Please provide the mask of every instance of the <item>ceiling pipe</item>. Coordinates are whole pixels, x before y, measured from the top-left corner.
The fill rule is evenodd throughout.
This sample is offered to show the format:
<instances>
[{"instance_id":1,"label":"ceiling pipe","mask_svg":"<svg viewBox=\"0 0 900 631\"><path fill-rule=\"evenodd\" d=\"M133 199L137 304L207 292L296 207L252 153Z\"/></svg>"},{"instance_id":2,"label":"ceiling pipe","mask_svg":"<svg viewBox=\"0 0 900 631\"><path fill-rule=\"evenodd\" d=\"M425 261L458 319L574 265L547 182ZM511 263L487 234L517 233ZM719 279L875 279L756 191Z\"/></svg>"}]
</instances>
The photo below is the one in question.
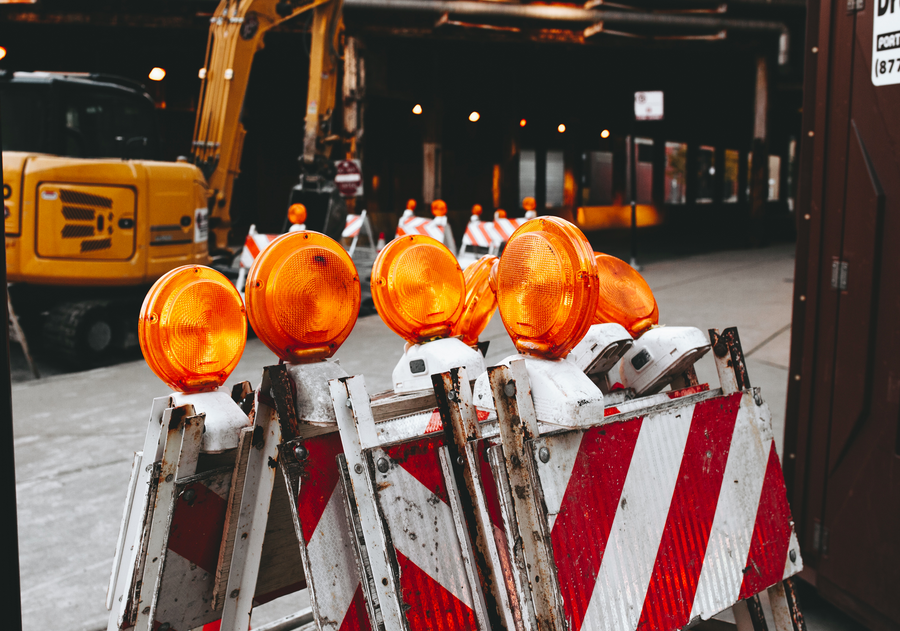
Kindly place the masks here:
<instances>
[{"instance_id":1,"label":"ceiling pipe","mask_svg":"<svg viewBox=\"0 0 900 631\"><path fill-rule=\"evenodd\" d=\"M551 5L513 4L464 0L344 0L345 10L363 9L442 14L471 18L502 18L546 22L565 22L581 24L595 24L601 22L609 24L644 25L758 32L777 34L779 38L778 65L788 64L789 30L785 23L778 21L722 17L717 15L677 14L663 14L587 9L571 6Z\"/></svg>"}]
</instances>

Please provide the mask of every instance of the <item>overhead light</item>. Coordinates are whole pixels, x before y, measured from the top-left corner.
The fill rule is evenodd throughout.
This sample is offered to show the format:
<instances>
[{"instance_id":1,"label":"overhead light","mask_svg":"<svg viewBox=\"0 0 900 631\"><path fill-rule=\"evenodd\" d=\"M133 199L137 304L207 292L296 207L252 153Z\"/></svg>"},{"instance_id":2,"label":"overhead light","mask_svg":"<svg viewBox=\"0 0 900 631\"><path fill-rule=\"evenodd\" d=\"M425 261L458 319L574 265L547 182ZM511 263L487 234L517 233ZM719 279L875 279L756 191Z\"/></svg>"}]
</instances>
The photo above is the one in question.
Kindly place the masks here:
<instances>
[{"instance_id":1,"label":"overhead light","mask_svg":"<svg viewBox=\"0 0 900 631\"><path fill-rule=\"evenodd\" d=\"M207 72L206 68L200 68L198 72L198 78L202 80L206 78L207 74Z\"/></svg>"},{"instance_id":2,"label":"overhead light","mask_svg":"<svg viewBox=\"0 0 900 631\"><path fill-rule=\"evenodd\" d=\"M558 125L557 129L559 133L563 133L566 131L566 127L565 124L562 124Z\"/></svg>"},{"instance_id":3,"label":"overhead light","mask_svg":"<svg viewBox=\"0 0 900 631\"><path fill-rule=\"evenodd\" d=\"M159 81L163 80L166 75L166 71L159 67L154 67L150 72L148 76L150 80L155 81Z\"/></svg>"},{"instance_id":4,"label":"overhead light","mask_svg":"<svg viewBox=\"0 0 900 631\"><path fill-rule=\"evenodd\" d=\"M609 137L610 136L610 132L608 129L604 129L601 133L601 138L605 139Z\"/></svg>"},{"instance_id":5,"label":"overhead light","mask_svg":"<svg viewBox=\"0 0 900 631\"><path fill-rule=\"evenodd\" d=\"M525 127L527 123L526 119L522 118L519 122L519 126L521 127Z\"/></svg>"},{"instance_id":6,"label":"overhead light","mask_svg":"<svg viewBox=\"0 0 900 631\"><path fill-rule=\"evenodd\" d=\"M418 115L422 114L423 110L422 106L419 104L417 104L413 107L412 112L417 115Z\"/></svg>"},{"instance_id":7,"label":"overhead light","mask_svg":"<svg viewBox=\"0 0 900 631\"><path fill-rule=\"evenodd\" d=\"M7 54L7 49L4 47L0 46L0 60L2 60Z\"/></svg>"},{"instance_id":8,"label":"overhead light","mask_svg":"<svg viewBox=\"0 0 900 631\"><path fill-rule=\"evenodd\" d=\"M474 112L471 112L468 118L470 122L477 122L480 118L480 114L476 111L472 111Z\"/></svg>"}]
</instances>

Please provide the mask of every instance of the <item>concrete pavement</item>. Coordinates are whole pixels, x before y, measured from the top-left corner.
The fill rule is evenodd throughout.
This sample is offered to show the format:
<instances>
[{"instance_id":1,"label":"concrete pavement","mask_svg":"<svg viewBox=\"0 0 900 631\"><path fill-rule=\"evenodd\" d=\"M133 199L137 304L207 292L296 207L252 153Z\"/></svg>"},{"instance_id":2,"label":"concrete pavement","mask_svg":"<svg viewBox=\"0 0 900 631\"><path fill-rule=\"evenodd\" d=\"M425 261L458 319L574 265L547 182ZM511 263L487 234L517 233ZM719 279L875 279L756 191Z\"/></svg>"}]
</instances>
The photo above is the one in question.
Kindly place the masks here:
<instances>
[{"instance_id":1,"label":"concrete pavement","mask_svg":"<svg viewBox=\"0 0 900 631\"><path fill-rule=\"evenodd\" d=\"M16 374L25 380L13 384L19 536L24 628L28 631L92 631L106 627L104 600L132 456L142 441L152 398L169 392L141 360L90 371L57 375L38 381L29 380L18 359ZM663 323L705 328L738 325L752 383L760 387L771 408L780 452L783 429L789 346L793 265L793 246L778 246L760 250L715 253L648 264L643 273L655 291ZM361 319L337 356L349 374L364 374L371 393L390 388L390 373L402 352L402 341L388 330L377 315ZM256 338L251 340L229 384L246 379L257 385L263 367L276 359ZM497 314L482 337L491 341L486 363L491 366L514 350ZM306 600L302 595L261 608L254 617L254 625L280 617ZM708 355L697 367L701 381L718 382L712 360ZM810 626L814 629L848 629L852 626Z\"/></svg>"}]
</instances>

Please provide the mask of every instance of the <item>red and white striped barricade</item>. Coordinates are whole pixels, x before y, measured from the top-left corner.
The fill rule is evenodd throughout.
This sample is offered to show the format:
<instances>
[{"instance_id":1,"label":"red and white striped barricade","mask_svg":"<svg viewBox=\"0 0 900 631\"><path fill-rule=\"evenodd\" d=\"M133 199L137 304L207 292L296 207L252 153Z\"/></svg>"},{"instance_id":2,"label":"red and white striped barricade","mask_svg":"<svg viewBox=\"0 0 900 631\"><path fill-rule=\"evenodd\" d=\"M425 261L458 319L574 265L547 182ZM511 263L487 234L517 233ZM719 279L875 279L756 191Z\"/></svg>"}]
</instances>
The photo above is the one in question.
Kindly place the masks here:
<instances>
[{"instance_id":1,"label":"red and white striped barricade","mask_svg":"<svg viewBox=\"0 0 900 631\"><path fill-rule=\"evenodd\" d=\"M494 234L490 222L483 222L477 219L469 220L461 242L458 258L460 264L463 269L487 254L496 255L497 247L494 242Z\"/></svg>"},{"instance_id":2,"label":"red and white striped barricade","mask_svg":"<svg viewBox=\"0 0 900 631\"><path fill-rule=\"evenodd\" d=\"M342 239L351 239L350 245L347 250L352 259L358 250L366 250L373 260L377 253L377 243L365 208L359 215L353 214L348 214L346 220L345 228L342 232ZM363 232L368 239L368 244L363 247L358 247L360 236Z\"/></svg>"},{"instance_id":3,"label":"red and white striped barricade","mask_svg":"<svg viewBox=\"0 0 900 631\"><path fill-rule=\"evenodd\" d=\"M251 225L247 236L245 240L245 244L240 256L240 265L238 278L235 284L237 290L243 294L247 274L254 261L265 248L280 235L276 234L264 234L257 232L255 225Z\"/></svg>"},{"instance_id":4,"label":"red and white striped barricade","mask_svg":"<svg viewBox=\"0 0 900 631\"><path fill-rule=\"evenodd\" d=\"M501 498L505 487L517 490L510 496L516 516L511 540L522 541L518 566L532 568L518 596L531 602L523 610L554 629L631 631L639 629L675 630L734 606L736 616L758 608L757 594L767 588L780 629L792 629L791 589L781 583L803 568L787 501L783 475L775 449L768 409L757 390L750 388L740 351L728 344L738 336L713 334L716 361L723 388L710 390L706 384L608 405L604 418L587 427L569 430L543 424L535 417L527 371L522 360L489 369L501 436L504 466L494 468Z\"/></svg>"},{"instance_id":5,"label":"red and white striped barricade","mask_svg":"<svg viewBox=\"0 0 900 631\"><path fill-rule=\"evenodd\" d=\"M402 217L398 223L396 235L398 237L409 235L419 234L431 237L444 244L455 256L457 252L454 236L445 216L434 217L432 220L411 215L410 216Z\"/></svg>"},{"instance_id":6,"label":"red and white striped barricade","mask_svg":"<svg viewBox=\"0 0 900 631\"><path fill-rule=\"evenodd\" d=\"M362 533L367 555L365 573L372 577L373 597L378 603L386 631L488 629L488 615L472 553L469 533L460 506L459 492L443 432L422 435L421 419L432 417L434 398L430 391L423 391L427 408L414 414L415 422L407 415L376 422L362 375L331 381L331 392L346 460L347 495L352 499L350 515L357 531Z\"/></svg>"},{"instance_id":7,"label":"red and white striped barricade","mask_svg":"<svg viewBox=\"0 0 900 631\"><path fill-rule=\"evenodd\" d=\"M224 618L237 599L233 587L234 567L242 563L241 540L242 503L263 497L272 522L263 522L255 534L253 585L247 596L250 607L306 587L299 549L289 544L295 537L284 525L290 513L290 501L282 483L273 477L267 493L258 493L260 473L268 469L258 449L250 449L257 436L249 417L226 391L187 395L175 394L155 400L143 450L136 454L107 597L107 608L111 610L108 630L192 629ZM248 383L237 385L234 396L246 404L254 399ZM240 473L248 470L256 472L249 484Z\"/></svg>"},{"instance_id":8,"label":"red and white striped barricade","mask_svg":"<svg viewBox=\"0 0 900 631\"><path fill-rule=\"evenodd\" d=\"M491 224L489 229L493 239L493 243L498 252L501 248L502 244L506 243L518 227L525 223L528 220L524 218L497 218Z\"/></svg>"}]
</instances>

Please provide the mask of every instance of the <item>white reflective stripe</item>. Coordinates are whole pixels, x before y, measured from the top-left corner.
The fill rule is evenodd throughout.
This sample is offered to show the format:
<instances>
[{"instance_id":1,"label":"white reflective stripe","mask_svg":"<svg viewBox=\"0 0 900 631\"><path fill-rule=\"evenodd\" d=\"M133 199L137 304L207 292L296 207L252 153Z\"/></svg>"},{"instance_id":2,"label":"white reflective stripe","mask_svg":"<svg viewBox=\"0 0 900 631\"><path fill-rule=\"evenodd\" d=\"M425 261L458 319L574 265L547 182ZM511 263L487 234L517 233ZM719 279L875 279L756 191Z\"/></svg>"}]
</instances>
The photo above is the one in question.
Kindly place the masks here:
<instances>
[{"instance_id":1,"label":"white reflective stripe","mask_svg":"<svg viewBox=\"0 0 900 631\"><path fill-rule=\"evenodd\" d=\"M244 247L241 255L240 262L241 267L248 269L250 268L255 260L248 248Z\"/></svg>"},{"instance_id":2,"label":"white reflective stripe","mask_svg":"<svg viewBox=\"0 0 900 631\"><path fill-rule=\"evenodd\" d=\"M334 180L335 183L352 182L359 182L361 179L361 174L357 173L348 173L344 174L339 174L335 175Z\"/></svg>"},{"instance_id":3,"label":"white reflective stripe","mask_svg":"<svg viewBox=\"0 0 900 631\"><path fill-rule=\"evenodd\" d=\"M310 565L314 575L317 612L320 620L326 620L333 624L334 631L340 628L360 584L358 576L354 573L345 571L349 567L354 569L355 563L348 531L348 526L343 507L342 488L341 483L337 484L315 529L307 547Z\"/></svg>"},{"instance_id":4,"label":"white reflective stripe","mask_svg":"<svg viewBox=\"0 0 900 631\"><path fill-rule=\"evenodd\" d=\"M552 459L545 465L538 467L543 495L547 509L549 530L552 530L561 507L570 478L577 458L584 433L577 431L564 434L558 437L549 437L545 439L545 444L551 449Z\"/></svg>"},{"instance_id":5,"label":"white reflective stripe","mask_svg":"<svg viewBox=\"0 0 900 631\"><path fill-rule=\"evenodd\" d=\"M767 465L770 440L760 440L760 431L745 404L748 397L744 398L738 412L717 506L698 583L691 614L692 619L698 615L706 619L737 601L743 579L743 569L748 556Z\"/></svg>"},{"instance_id":6,"label":"white reflective stripe","mask_svg":"<svg viewBox=\"0 0 900 631\"><path fill-rule=\"evenodd\" d=\"M401 466L394 466L388 475L394 483L383 487L379 492L380 504L383 508L383 517L390 524L393 545L415 565L469 608L474 609L472 596L469 588L460 544L456 535L456 528L450 507L442 500L437 499L432 492Z\"/></svg>"},{"instance_id":7,"label":"white reflective stripe","mask_svg":"<svg viewBox=\"0 0 900 631\"><path fill-rule=\"evenodd\" d=\"M591 600L585 614L583 629L634 630L640 618L677 480L695 405L644 418L625 482Z\"/></svg>"},{"instance_id":8,"label":"white reflective stripe","mask_svg":"<svg viewBox=\"0 0 900 631\"><path fill-rule=\"evenodd\" d=\"M423 226L425 234L429 236L443 243L444 230L445 226L440 224L435 223L433 220Z\"/></svg>"},{"instance_id":9,"label":"white reflective stripe","mask_svg":"<svg viewBox=\"0 0 900 631\"><path fill-rule=\"evenodd\" d=\"M351 238L357 236L359 233L363 223L363 219L361 215L348 215L347 218L345 228L342 233L342 238Z\"/></svg>"}]
</instances>

